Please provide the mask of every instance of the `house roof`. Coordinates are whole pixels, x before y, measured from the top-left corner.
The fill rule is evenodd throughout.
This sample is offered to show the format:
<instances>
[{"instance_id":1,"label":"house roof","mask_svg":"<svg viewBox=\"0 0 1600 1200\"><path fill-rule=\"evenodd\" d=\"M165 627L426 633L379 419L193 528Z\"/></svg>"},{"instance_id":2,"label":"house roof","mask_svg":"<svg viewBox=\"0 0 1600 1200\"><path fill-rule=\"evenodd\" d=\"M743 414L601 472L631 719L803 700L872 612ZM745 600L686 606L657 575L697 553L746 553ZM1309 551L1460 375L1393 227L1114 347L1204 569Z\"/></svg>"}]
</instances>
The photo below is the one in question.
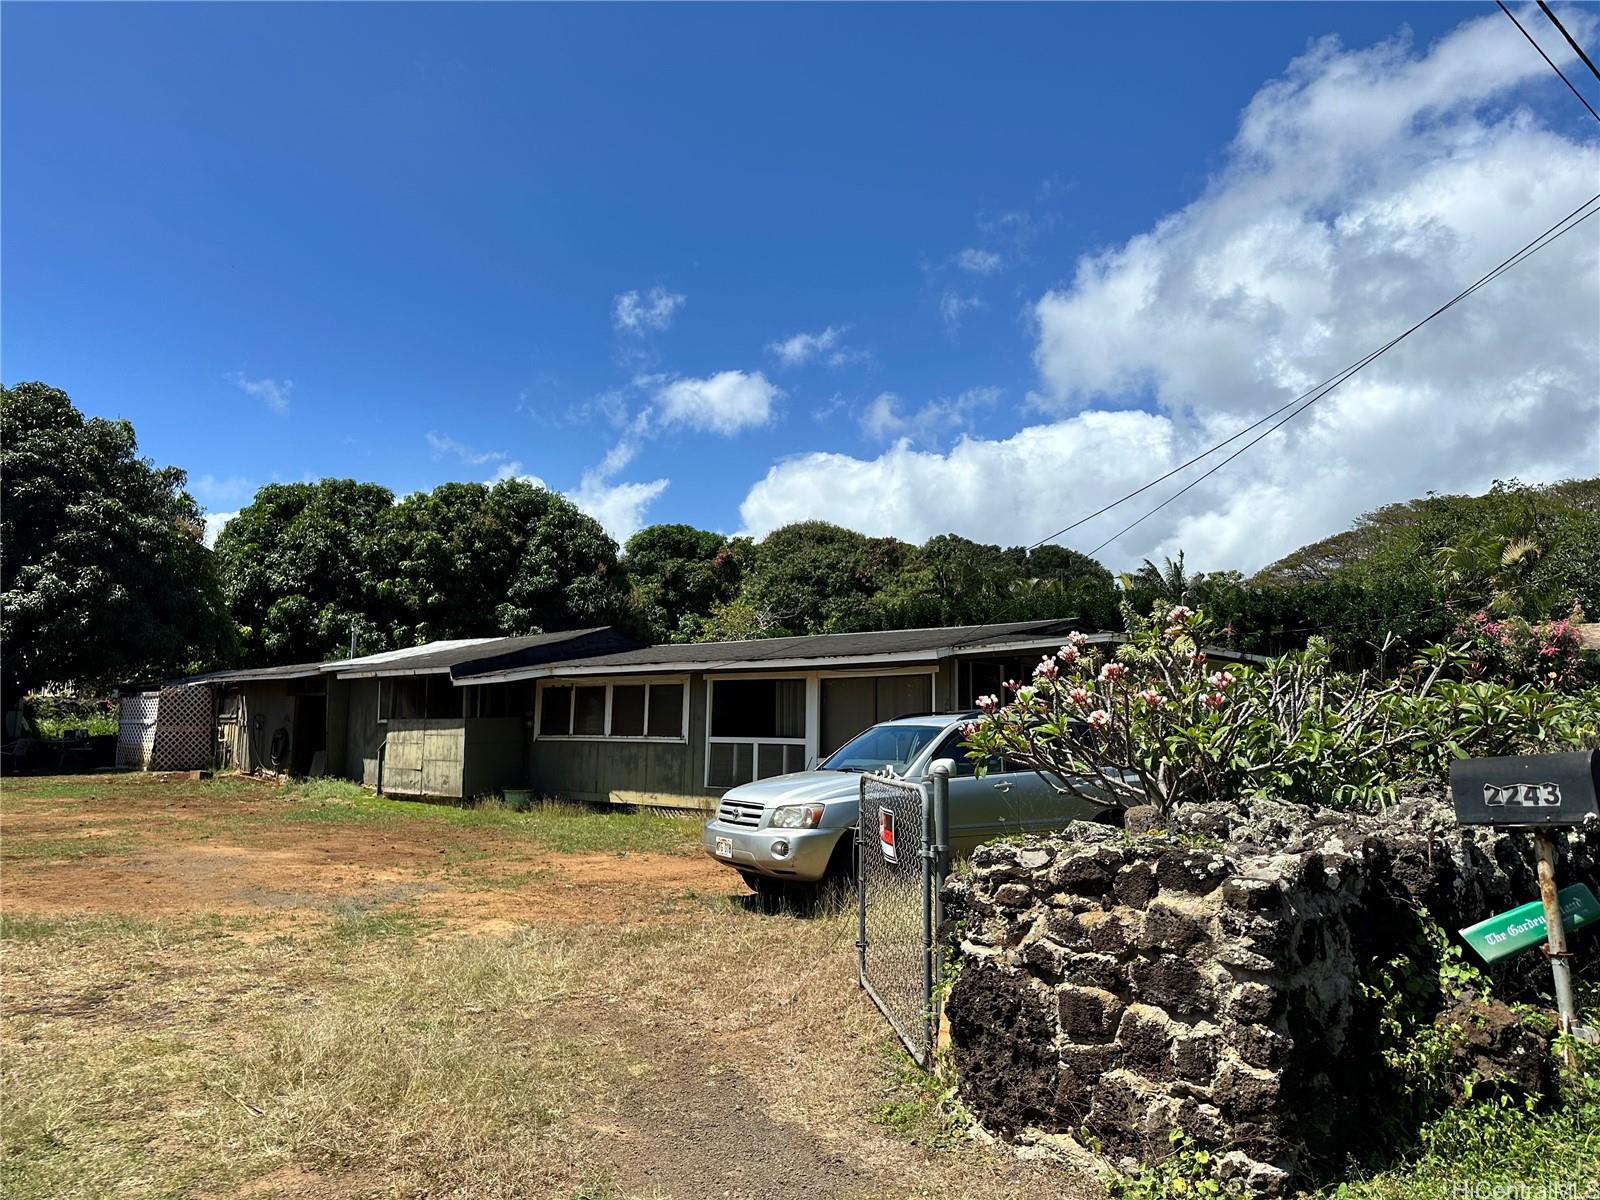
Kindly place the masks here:
<instances>
[{"instance_id":1,"label":"house roof","mask_svg":"<svg viewBox=\"0 0 1600 1200\"><path fill-rule=\"evenodd\" d=\"M718 642L658 645L576 659L551 660L541 664L488 667L479 660L452 669L455 681L476 683L557 675L648 674L687 670L741 670L902 662L931 663L947 657L970 653L1000 653L1057 645L1067 633L1080 629L1082 623L1068 618L994 624L800 636ZM1094 634L1093 641L1115 640L1116 635Z\"/></svg>"},{"instance_id":2,"label":"house roof","mask_svg":"<svg viewBox=\"0 0 1600 1200\"><path fill-rule=\"evenodd\" d=\"M611 634L610 628L603 626L518 637L467 639L431 642L417 647L358 658L322 663L320 669L342 678L447 674L455 667L480 661L495 661L524 654L532 660L547 661L554 657L574 657L611 649L614 643L596 645L598 635ZM624 644L637 645L630 640L615 634Z\"/></svg>"},{"instance_id":3,"label":"house roof","mask_svg":"<svg viewBox=\"0 0 1600 1200\"><path fill-rule=\"evenodd\" d=\"M316 662L277 666L218 671L166 681L171 684L214 683L277 680L287 680L318 677L324 664Z\"/></svg>"}]
</instances>

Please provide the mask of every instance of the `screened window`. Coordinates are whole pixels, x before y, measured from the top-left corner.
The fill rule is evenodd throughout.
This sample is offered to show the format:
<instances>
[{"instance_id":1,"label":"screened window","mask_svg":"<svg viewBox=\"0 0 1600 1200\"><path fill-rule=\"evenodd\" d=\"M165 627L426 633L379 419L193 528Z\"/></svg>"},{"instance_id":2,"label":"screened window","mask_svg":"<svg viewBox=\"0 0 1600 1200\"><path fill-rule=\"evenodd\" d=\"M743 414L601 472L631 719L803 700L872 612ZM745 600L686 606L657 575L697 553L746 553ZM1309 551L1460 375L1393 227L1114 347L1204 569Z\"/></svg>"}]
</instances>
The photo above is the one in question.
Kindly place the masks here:
<instances>
[{"instance_id":1,"label":"screened window","mask_svg":"<svg viewBox=\"0 0 1600 1200\"><path fill-rule=\"evenodd\" d=\"M427 714L427 702L426 679L419 677L401 677L379 680L379 720L424 718Z\"/></svg>"},{"instance_id":2,"label":"screened window","mask_svg":"<svg viewBox=\"0 0 1600 1200\"><path fill-rule=\"evenodd\" d=\"M648 693L648 737L682 738L685 686L681 683L649 684Z\"/></svg>"},{"instance_id":3,"label":"screened window","mask_svg":"<svg viewBox=\"0 0 1600 1200\"><path fill-rule=\"evenodd\" d=\"M607 686L579 686L574 691L573 734L592 736L604 735L606 731L606 700Z\"/></svg>"},{"instance_id":4,"label":"screened window","mask_svg":"<svg viewBox=\"0 0 1600 1200\"><path fill-rule=\"evenodd\" d=\"M671 683L553 684L541 688L539 735L561 736L682 739L686 684L676 681Z\"/></svg>"},{"instance_id":5,"label":"screened window","mask_svg":"<svg viewBox=\"0 0 1600 1200\"><path fill-rule=\"evenodd\" d=\"M709 734L715 738L800 739L805 738L805 681L800 679L753 680L719 679L712 684L712 708Z\"/></svg>"}]
</instances>

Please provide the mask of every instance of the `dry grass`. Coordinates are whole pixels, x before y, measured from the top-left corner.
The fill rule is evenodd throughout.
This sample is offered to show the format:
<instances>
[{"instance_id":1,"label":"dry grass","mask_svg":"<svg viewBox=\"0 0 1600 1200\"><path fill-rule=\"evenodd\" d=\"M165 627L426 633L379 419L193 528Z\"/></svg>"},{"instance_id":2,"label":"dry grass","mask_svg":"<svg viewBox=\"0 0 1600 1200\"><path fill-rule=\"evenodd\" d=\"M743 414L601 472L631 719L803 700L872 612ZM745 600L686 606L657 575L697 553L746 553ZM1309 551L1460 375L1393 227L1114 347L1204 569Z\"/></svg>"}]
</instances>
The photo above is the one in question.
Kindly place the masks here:
<instances>
[{"instance_id":1,"label":"dry grass","mask_svg":"<svg viewBox=\"0 0 1600 1200\"><path fill-rule=\"evenodd\" d=\"M39 895L71 894L74 879L123 888L111 910L7 912L0 926L5 1021L0 1027L0 1192L9 1198L292 1197L590 1197L809 1194L859 1197L1085 1195L1093 1185L949 1138L899 1137L882 1123L895 1104L915 1104L881 1020L854 987L854 914L763 916L742 901L742 888L713 864L679 859L694 824L667 817L628 827L629 816L556 807L524 814L397 803L325 789L278 794L251 783L214 791L184 780L169 794L135 778L5 792L2 804L6 887L23 878L36 910ZM282 898L241 910L236 886L226 907L197 892L184 916L153 918L141 903L172 869L243 847L273 863L298 854ZM115 821L131 847L120 859L12 857L14 844ZM359 856L388 848L390 866L362 877L348 858L305 864L336 830ZM579 898L594 920L571 919L571 862L591 870L617 864ZM692 873L693 886L648 889L650 863ZM510 895L528 915L486 927L477 917ZM426 892L441 877L453 891Z\"/></svg>"}]
</instances>

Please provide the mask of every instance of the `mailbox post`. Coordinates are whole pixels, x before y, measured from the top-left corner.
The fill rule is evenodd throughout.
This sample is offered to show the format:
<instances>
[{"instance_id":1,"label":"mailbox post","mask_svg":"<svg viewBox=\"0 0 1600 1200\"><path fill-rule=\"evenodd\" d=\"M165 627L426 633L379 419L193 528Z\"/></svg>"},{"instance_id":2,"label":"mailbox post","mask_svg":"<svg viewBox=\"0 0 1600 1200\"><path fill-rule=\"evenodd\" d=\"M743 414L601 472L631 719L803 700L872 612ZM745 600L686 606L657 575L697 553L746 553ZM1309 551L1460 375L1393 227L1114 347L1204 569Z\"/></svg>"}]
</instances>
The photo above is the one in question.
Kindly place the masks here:
<instances>
[{"instance_id":1,"label":"mailbox post","mask_svg":"<svg viewBox=\"0 0 1600 1200\"><path fill-rule=\"evenodd\" d=\"M1568 753L1459 760L1451 764L1451 788L1458 824L1530 830L1533 835L1546 934L1546 953L1551 965L1561 1030L1565 1034L1588 1034L1579 1028L1572 990L1570 960L1557 883L1555 829L1591 826L1600 821L1600 750Z\"/></svg>"}]
</instances>

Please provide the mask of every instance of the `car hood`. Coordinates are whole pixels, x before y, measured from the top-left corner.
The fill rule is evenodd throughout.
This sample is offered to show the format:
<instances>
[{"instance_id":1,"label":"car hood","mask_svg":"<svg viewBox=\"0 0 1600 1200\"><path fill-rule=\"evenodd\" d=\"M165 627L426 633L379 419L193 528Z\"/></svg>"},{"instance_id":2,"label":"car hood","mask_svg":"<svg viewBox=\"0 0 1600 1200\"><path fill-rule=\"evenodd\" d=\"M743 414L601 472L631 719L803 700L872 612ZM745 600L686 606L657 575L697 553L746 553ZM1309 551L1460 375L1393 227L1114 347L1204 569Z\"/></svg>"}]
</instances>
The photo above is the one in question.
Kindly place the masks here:
<instances>
[{"instance_id":1,"label":"car hood","mask_svg":"<svg viewBox=\"0 0 1600 1200\"><path fill-rule=\"evenodd\" d=\"M781 804L836 801L858 796L861 775L857 773L826 770L813 770L769 778L737 786L725 793L725 798L772 807Z\"/></svg>"}]
</instances>

